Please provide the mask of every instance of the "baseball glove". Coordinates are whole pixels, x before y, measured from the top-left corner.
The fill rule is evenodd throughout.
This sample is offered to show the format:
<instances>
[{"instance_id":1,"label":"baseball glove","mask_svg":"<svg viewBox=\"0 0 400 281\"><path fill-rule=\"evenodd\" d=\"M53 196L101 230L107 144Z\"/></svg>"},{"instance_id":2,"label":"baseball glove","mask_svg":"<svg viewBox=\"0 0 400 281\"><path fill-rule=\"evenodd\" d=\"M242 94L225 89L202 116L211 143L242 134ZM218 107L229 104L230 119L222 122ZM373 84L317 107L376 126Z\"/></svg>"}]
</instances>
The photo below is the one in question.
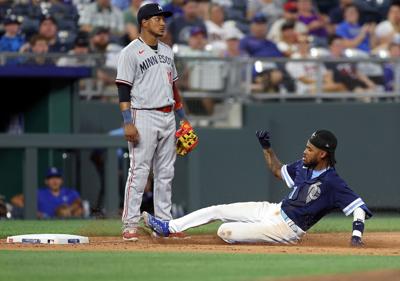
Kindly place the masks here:
<instances>
[{"instance_id":1,"label":"baseball glove","mask_svg":"<svg viewBox=\"0 0 400 281\"><path fill-rule=\"evenodd\" d=\"M178 155L183 156L184 156L191 151L197 146L198 142L198 138L193 129L191 125L188 121L181 121L179 129L177 130L175 135L177 139L176 144L176 151Z\"/></svg>"}]
</instances>

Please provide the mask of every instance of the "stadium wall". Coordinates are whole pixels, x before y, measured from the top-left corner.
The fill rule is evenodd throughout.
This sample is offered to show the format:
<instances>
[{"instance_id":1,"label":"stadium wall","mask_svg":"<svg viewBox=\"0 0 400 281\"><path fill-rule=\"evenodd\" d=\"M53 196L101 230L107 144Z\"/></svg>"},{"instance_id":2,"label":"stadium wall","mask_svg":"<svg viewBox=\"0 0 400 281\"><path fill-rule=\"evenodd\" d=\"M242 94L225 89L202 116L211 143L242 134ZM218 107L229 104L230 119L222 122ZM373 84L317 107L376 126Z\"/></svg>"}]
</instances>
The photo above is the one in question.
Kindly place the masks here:
<instances>
[{"instance_id":1,"label":"stadium wall","mask_svg":"<svg viewBox=\"0 0 400 281\"><path fill-rule=\"evenodd\" d=\"M371 207L386 208L400 208L400 199L396 177L400 152L397 147L400 142L400 132L398 124L400 117L400 105L396 103L348 103L340 102L320 103L303 102L305 103L276 103L244 105L244 125L242 129L197 128L200 141L198 148L188 157L177 159L176 172L173 195L174 201L184 206L187 211L215 204L242 201L252 201L263 200L278 201L288 192L283 183L273 177L266 166L261 149L255 136L255 130L262 128L269 129L272 134L272 145L283 163L288 163L301 158L307 138L318 128L330 129L337 135L339 143L336 154L337 158L337 169L350 186L364 198ZM87 113L81 115L81 124L85 124L86 130L94 126L98 126L99 120L86 118L84 116L103 116L95 110L102 110L109 123L109 129L104 122L102 130L114 129L120 120L120 116L117 105L107 105L111 108L104 110L105 104L99 107L89 103L81 104L81 110ZM81 176L94 174L82 172ZM85 186L91 181L88 176ZM88 165L80 165L83 169Z\"/></svg>"}]
</instances>

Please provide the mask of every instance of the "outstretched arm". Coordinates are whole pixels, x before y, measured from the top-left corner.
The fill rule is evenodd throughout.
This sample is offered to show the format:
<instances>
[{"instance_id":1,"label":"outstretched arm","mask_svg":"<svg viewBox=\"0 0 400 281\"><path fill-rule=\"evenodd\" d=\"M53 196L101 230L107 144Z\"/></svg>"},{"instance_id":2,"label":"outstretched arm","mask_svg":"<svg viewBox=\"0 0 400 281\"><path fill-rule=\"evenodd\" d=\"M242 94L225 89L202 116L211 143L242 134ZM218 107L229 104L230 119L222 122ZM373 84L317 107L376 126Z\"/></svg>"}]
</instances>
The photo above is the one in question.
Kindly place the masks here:
<instances>
[{"instance_id":1,"label":"outstretched arm","mask_svg":"<svg viewBox=\"0 0 400 281\"><path fill-rule=\"evenodd\" d=\"M282 179L281 171L282 165L282 164L271 147L270 136L269 132L261 130L256 132L256 135L259 140L261 147L262 145L264 157L266 161L269 168L275 177Z\"/></svg>"},{"instance_id":2,"label":"outstretched arm","mask_svg":"<svg viewBox=\"0 0 400 281\"><path fill-rule=\"evenodd\" d=\"M365 212L361 207L359 207L354 210L353 215L353 228L351 242L351 246L356 247L360 247L364 245L362 241L362 237L364 230L364 225L366 213Z\"/></svg>"},{"instance_id":3,"label":"outstretched arm","mask_svg":"<svg viewBox=\"0 0 400 281\"><path fill-rule=\"evenodd\" d=\"M273 148L269 148L267 149L263 149L264 157L267 163L267 164L274 176L280 179L282 179L281 171L282 165L282 164L278 158L277 157L275 153L272 149Z\"/></svg>"}]
</instances>

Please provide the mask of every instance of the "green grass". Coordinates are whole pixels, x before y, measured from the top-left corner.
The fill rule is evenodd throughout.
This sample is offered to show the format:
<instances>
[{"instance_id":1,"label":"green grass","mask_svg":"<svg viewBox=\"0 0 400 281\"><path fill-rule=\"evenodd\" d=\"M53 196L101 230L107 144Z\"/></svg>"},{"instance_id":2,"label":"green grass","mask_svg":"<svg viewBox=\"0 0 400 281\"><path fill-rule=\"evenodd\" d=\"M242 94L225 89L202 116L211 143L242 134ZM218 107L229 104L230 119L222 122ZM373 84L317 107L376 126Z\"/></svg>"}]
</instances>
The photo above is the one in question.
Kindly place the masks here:
<instances>
[{"instance_id":1,"label":"green grass","mask_svg":"<svg viewBox=\"0 0 400 281\"><path fill-rule=\"evenodd\" d=\"M270 277L300 276L343 273L368 270L400 268L400 257L354 256L280 255L240 254L145 253L123 252L64 252L56 251L52 252L4 251L0 253L0 280L28 280L32 281L61 280L84 280L89 281L116 280L120 281L127 280L165 281L188 280L192 281L213 280L232 280L230 281L265 279Z\"/></svg>"},{"instance_id":2,"label":"green grass","mask_svg":"<svg viewBox=\"0 0 400 281\"><path fill-rule=\"evenodd\" d=\"M266 280L277 277L320 275L382 269L400 269L400 256L387 257L383 256L290 255L286 254L250 254L172 253L134 252L130 251L112 252L68 251L14 251L6 250L0 252L0 280L27 280L31 281L76 280L86 280L90 281L115 280L121 281L126 280L165 281L188 280L230 280L234 281L251 280ZM0 221L0 237L4 238L11 235L34 233L64 233L91 236L120 236L121 226L120 220L56 220L54 221ZM351 231L352 217L333 215L324 219L313 228L311 232L342 232ZM366 227L367 231L400 231L400 216L376 214L373 219L369 220ZM220 223L217 222L189 230L190 234L215 233Z\"/></svg>"},{"instance_id":3,"label":"green grass","mask_svg":"<svg viewBox=\"0 0 400 281\"><path fill-rule=\"evenodd\" d=\"M0 222L0 239L12 235L35 233L63 233L90 236L119 236L121 232L121 220L63 220L29 221L24 221L20 220L10 221L5 220ZM309 231L312 232L350 232L352 225L352 217L347 217L335 214L323 219ZM376 214L373 218L367 221L366 226L366 231L370 232L383 231L400 231L400 216L396 215L384 215ZM189 230L189 234L196 234L215 233L221 222L216 222Z\"/></svg>"}]
</instances>

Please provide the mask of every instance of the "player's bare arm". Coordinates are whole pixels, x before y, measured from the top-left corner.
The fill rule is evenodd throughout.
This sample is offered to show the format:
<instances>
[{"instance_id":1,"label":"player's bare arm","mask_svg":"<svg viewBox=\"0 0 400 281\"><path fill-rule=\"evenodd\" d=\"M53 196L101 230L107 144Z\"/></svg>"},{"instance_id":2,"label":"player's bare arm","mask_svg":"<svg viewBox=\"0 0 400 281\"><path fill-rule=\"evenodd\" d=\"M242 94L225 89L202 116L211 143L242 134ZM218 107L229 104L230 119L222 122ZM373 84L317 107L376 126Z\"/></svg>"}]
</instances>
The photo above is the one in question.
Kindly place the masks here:
<instances>
[{"instance_id":1,"label":"player's bare arm","mask_svg":"<svg viewBox=\"0 0 400 281\"><path fill-rule=\"evenodd\" d=\"M275 177L282 179L281 172L282 164L271 147L270 136L269 132L264 130L260 130L256 132L256 135L259 140L261 146L262 146L265 159L269 168Z\"/></svg>"},{"instance_id":2,"label":"player's bare arm","mask_svg":"<svg viewBox=\"0 0 400 281\"><path fill-rule=\"evenodd\" d=\"M281 172L282 164L271 147L267 149L263 149L264 157L266 161L268 166L272 172L274 176L278 178L278 179L282 179Z\"/></svg>"}]
</instances>

